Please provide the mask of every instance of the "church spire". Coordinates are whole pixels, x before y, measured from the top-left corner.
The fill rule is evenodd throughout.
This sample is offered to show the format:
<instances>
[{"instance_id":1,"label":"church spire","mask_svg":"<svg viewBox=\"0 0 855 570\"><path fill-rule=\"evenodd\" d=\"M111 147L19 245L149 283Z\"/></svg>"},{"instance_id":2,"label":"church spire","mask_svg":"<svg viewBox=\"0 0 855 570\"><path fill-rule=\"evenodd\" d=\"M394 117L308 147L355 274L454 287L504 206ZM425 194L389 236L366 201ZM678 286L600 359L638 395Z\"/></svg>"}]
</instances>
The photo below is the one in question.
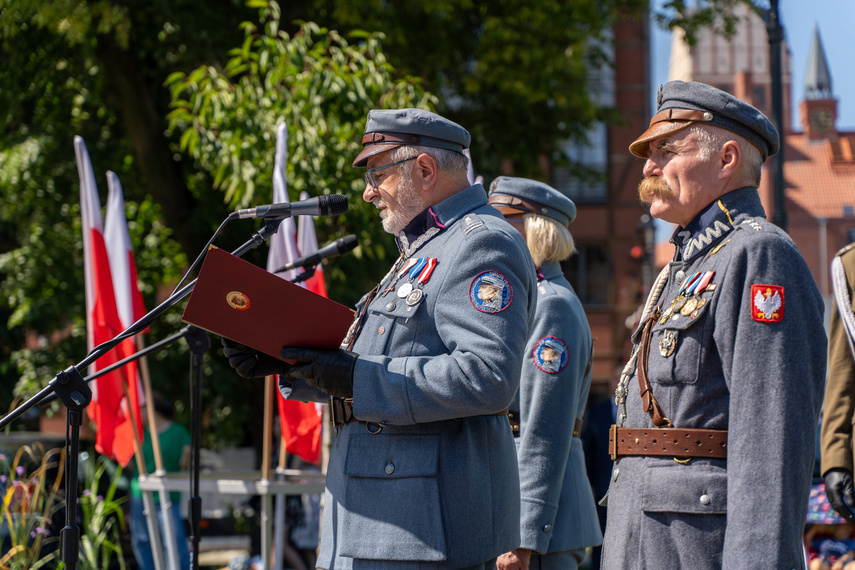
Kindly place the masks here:
<instances>
[{"instance_id":1,"label":"church spire","mask_svg":"<svg viewBox=\"0 0 855 570\"><path fill-rule=\"evenodd\" d=\"M818 27L819 26L815 26L808 62L808 66L805 78L805 98L810 100L813 99L833 99L831 78Z\"/></svg>"}]
</instances>

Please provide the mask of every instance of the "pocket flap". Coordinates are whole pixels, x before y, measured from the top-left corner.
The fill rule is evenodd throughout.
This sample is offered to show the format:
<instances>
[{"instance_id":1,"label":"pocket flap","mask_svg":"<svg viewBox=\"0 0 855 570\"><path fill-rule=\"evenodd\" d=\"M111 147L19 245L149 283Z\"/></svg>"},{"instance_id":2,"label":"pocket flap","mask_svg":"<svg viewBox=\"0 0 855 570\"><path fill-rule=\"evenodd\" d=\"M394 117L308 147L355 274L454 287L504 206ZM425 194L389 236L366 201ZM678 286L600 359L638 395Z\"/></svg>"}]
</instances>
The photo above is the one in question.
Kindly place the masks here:
<instances>
[{"instance_id":1,"label":"pocket flap","mask_svg":"<svg viewBox=\"0 0 855 570\"><path fill-rule=\"evenodd\" d=\"M646 512L661 512L707 514L727 514L727 478L726 469L710 465L681 465L673 461L673 465L667 464L649 466L645 469L642 499L642 510Z\"/></svg>"},{"instance_id":2,"label":"pocket flap","mask_svg":"<svg viewBox=\"0 0 855 570\"><path fill-rule=\"evenodd\" d=\"M411 477L434 477L438 474L439 436L377 435L366 434L350 437L345 465L345 474L354 477L368 477L389 479Z\"/></svg>"},{"instance_id":3,"label":"pocket flap","mask_svg":"<svg viewBox=\"0 0 855 570\"><path fill-rule=\"evenodd\" d=\"M414 316L424 301L425 297L424 292L413 305L408 303L408 298L398 298L394 292L380 302L373 304L371 312L393 318L410 318ZM412 296L409 301L412 302Z\"/></svg>"}]
</instances>

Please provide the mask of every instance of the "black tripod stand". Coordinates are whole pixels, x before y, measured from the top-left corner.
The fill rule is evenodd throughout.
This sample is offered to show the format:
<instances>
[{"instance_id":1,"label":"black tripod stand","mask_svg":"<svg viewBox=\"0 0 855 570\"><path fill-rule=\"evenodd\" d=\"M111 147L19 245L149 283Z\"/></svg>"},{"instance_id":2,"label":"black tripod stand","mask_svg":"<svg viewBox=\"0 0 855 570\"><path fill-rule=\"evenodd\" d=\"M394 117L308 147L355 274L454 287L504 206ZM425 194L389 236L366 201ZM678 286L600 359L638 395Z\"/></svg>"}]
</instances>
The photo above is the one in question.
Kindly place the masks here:
<instances>
[{"instance_id":1,"label":"black tripod stand","mask_svg":"<svg viewBox=\"0 0 855 570\"><path fill-rule=\"evenodd\" d=\"M75 521L77 498L78 475L76 462L79 452L79 429L82 424L82 413L91 401L92 394L87 382L166 343L160 342L86 379L79 372L95 362L127 338L132 337L147 328L154 320L189 294L197 283L194 279L140 319L111 340L96 347L79 363L60 372L43 389L0 420L0 431L35 405L52 401L54 395L67 406L66 455L66 525L60 533L60 559L68 570L75 570L79 557L80 530ZM205 351L211 346L206 333L194 327L188 327L177 337L170 337L169 342L192 331L194 336L187 338L192 354L191 363L191 469L193 476L190 501L192 557L191 569L198 570L199 525L201 517L201 499L199 495L199 474L201 406L201 377ZM264 220L266 224L232 254L239 257L261 244L277 231L284 216Z\"/></svg>"}]
</instances>

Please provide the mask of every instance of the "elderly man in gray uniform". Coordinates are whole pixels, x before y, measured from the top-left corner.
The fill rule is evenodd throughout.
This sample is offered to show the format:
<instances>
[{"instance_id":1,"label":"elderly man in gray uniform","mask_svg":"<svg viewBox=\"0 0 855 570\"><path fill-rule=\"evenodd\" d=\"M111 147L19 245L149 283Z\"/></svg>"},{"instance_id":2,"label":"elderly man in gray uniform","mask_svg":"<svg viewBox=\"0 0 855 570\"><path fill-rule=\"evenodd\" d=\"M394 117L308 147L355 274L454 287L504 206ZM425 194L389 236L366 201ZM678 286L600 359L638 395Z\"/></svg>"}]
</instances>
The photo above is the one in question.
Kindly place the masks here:
<instances>
[{"instance_id":1,"label":"elderly man in gray uniform","mask_svg":"<svg viewBox=\"0 0 855 570\"><path fill-rule=\"evenodd\" d=\"M526 344L520 390L511 408L511 422L515 430L521 485L521 547L500 556L496 566L500 570L572 570L584 559L586 547L601 544L602 538L594 496L588 479L580 431L591 383L592 336L581 302L564 276L560 263L574 252L574 242L568 228L576 214L575 204L567 197L544 183L522 178L500 177L493 182L488 200L525 238L538 274L538 301L534 327Z\"/></svg>"},{"instance_id":2,"label":"elderly man in gray uniform","mask_svg":"<svg viewBox=\"0 0 855 570\"><path fill-rule=\"evenodd\" d=\"M518 389L523 353L536 306L534 266L523 238L489 205L483 187L467 183L468 132L456 124L426 110L371 110L355 167L368 167L363 198L378 207L385 231L396 235L401 256L381 282L358 303L356 318L340 350L329 351L287 348L279 356L302 364L289 365L238 346L225 348L231 363L242 376L256 377L279 372L281 393L290 399L319 400L330 394L335 429L327 475L323 526L318 566L327 569L494 569L497 556L518 546L520 497L515 449L506 411ZM493 293L478 296L483 284Z\"/></svg>"},{"instance_id":3,"label":"elderly man in gray uniform","mask_svg":"<svg viewBox=\"0 0 855 570\"><path fill-rule=\"evenodd\" d=\"M679 225L670 240L676 245L675 258L660 274L647 301L640 326L633 335L634 349L617 388L618 419L610 438L610 450L615 461L607 502L608 512L602 567L611 569L662 568L804 568L803 532L814 460L815 437L826 367L826 336L823 326L823 301L802 256L784 231L766 222L757 190L762 162L779 150L779 135L767 118L754 108L724 92L704 84L674 81L660 87L658 109L647 131L629 146L632 153L646 160L639 194L653 216Z\"/></svg>"}]
</instances>

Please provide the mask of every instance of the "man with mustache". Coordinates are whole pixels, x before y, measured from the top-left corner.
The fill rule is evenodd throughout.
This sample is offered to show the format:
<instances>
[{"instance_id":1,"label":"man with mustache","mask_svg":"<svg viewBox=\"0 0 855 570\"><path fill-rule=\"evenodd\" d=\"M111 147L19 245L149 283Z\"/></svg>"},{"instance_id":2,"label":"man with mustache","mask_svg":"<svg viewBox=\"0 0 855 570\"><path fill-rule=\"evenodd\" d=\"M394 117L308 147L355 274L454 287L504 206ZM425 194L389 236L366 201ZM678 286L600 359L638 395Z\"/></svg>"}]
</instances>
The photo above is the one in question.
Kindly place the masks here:
<instances>
[{"instance_id":1,"label":"man with mustache","mask_svg":"<svg viewBox=\"0 0 855 570\"><path fill-rule=\"evenodd\" d=\"M488 202L483 186L468 184L466 150L471 136L460 126L434 113L416 109L370 111L355 168L367 168L363 198L378 207L384 229L396 237L401 256L380 283L357 304L357 316L339 350L284 349L279 356L300 363L291 365L229 342L224 351L239 374L247 378L279 373L279 389L287 399L330 401L334 432L327 475L319 569L494 569L497 556L519 546L520 489L514 442L507 414L519 386L524 349L535 310L537 277L524 239ZM477 295L482 283L492 284L502 294L488 302Z\"/></svg>"},{"instance_id":2,"label":"man with mustache","mask_svg":"<svg viewBox=\"0 0 855 570\"><path fill-rule=\"evenodd\" d=\"M612 428L609 448L615 462L607 500L608 514L601 567L611 569L664 568L804 568L803 532L814 461L815 438L826 367L826 336L823 324L824 305L808 267L792 241L782 230L767 222L757 190L763 161L780 150L778 132L760 111L719 89L700 83L672 81L659 88L658 109L646 131L630 145L631 153L645 160L639 194L653 216L678 225L671 239L676 247L674 258L659 276L647 300L641 322L633 337L634 347L616 390L617 425Z\"/></svg>"}]
</instances>

